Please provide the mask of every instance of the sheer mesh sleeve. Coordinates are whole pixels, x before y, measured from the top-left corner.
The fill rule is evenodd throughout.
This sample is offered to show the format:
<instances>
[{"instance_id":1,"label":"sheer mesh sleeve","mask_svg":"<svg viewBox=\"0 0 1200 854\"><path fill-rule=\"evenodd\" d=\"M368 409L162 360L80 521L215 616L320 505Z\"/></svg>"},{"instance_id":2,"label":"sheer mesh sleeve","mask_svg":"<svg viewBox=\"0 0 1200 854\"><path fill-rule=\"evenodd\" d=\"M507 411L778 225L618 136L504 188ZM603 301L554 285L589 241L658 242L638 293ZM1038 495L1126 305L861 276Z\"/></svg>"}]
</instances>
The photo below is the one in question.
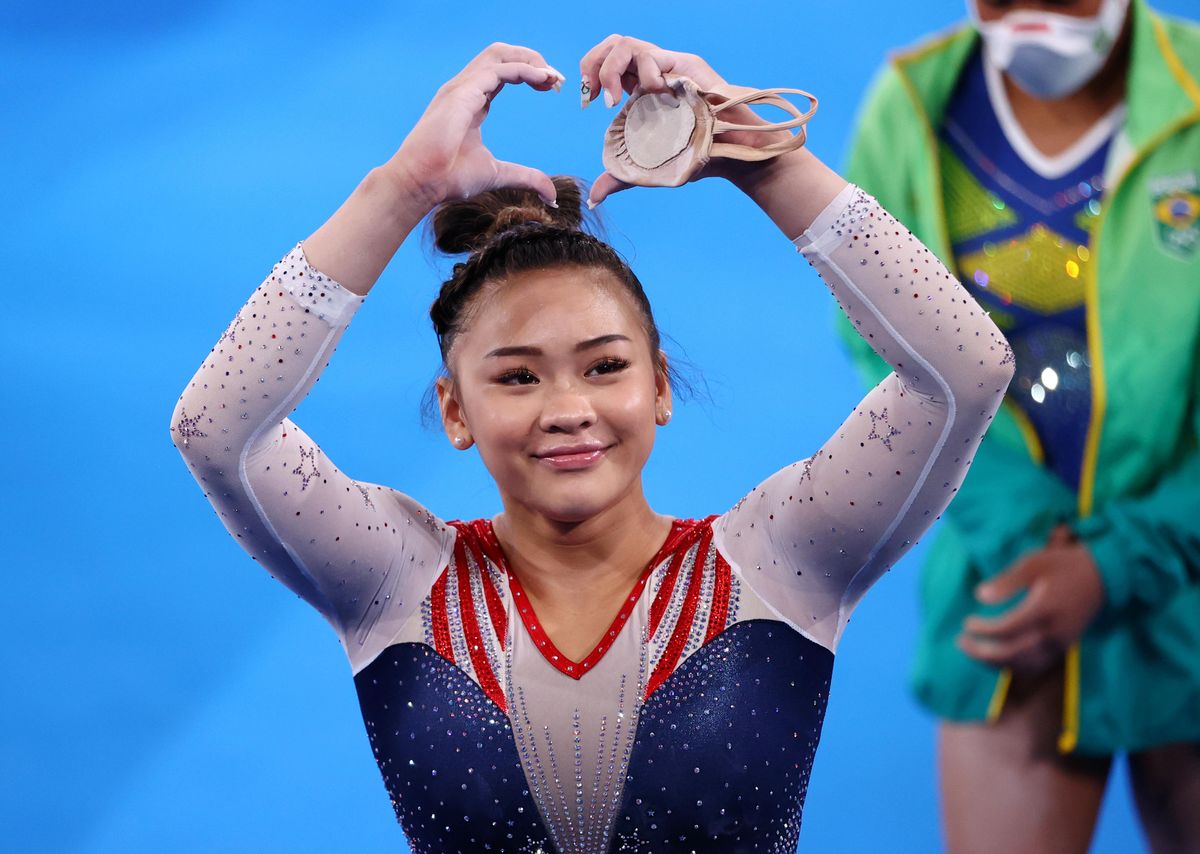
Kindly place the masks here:
<instances>
[{"instance_id":1,"label":"sheer mesh sleeve","mask_svg":"<svg viewBox=\"0 0 1200 854\"><path fill-rule=\"evenodd\" d=\"M815 455L773 474L717 521L719 544L758 595L790 623L827 648L835 649L852 609L863 594L939 516L959 486L979 442L1002 399L1013 370L1011 350L996 326L936 257L866 193L851 184L795 243L822 277L858 331L894 371L869 393Z\"/></svg>"},{"instance_id":2,"label":"sheer mesh sleeve","mask_svg":"<svg viewBox=\"0 0 1200 854\"><path fill-rule=\"evenodd\" d=\"M452 547L452 531L413 500L391 489L355 481L337 469L312 439L287 418L315 383L362 299L309 266L299 245L276 266L231 322L182 394L171 419L172 440L229 532L256 561L317 609L334 625L356 670L370 661L415 611Z\"/></svg>"}]
</instances>

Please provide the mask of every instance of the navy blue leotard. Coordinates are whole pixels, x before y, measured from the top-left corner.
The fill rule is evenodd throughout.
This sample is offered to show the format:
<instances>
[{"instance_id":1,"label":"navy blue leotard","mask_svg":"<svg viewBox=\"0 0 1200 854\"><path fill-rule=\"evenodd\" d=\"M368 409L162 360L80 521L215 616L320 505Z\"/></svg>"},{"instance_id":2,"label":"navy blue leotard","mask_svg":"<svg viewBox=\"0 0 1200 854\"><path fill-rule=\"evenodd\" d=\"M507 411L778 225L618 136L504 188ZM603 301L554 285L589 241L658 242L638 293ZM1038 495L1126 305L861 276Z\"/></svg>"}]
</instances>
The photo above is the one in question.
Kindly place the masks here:
<instances>
[{"instance_id":1,"label":"navy blue leotard","mask_svg":"<svg viewBox=\"0 0 1200 854\"><path fill-rule=\"evenodd\" d=\"M938 516L955 491L1012 375L1012 351L987 316L932 254L864 192L849 186L796 242L865 337L894 368L815 454L772 475L727 512L701 520L678 520L593 651L580 661L563 656L542 628L488 521L443 522L403 493L348 478L288 416L315 382L361 300L310 266L298 246L279 263L233 320L182 395L172 419L173 439L228 530L252 556L329 619L348 654L369 738L397 816L415 852L793 851L823 717L835 650L851 611L863 593Z\"/></svg>"}]
</instances>

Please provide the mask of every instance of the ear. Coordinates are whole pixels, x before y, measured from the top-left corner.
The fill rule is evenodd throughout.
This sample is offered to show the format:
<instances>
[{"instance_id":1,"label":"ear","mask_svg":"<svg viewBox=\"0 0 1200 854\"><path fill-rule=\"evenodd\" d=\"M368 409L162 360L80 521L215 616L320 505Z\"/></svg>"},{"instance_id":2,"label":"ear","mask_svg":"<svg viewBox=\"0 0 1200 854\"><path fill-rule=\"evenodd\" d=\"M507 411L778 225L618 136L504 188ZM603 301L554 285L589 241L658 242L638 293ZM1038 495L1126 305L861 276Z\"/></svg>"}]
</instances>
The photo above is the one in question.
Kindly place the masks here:
<instances>
[{"instance_id":1,"label":"ear","mask_svg":"<svg viewBox=\"0 0 1200 854\"><path fill-rule=\"evenodd\" d=\"M672 406L673 400L669 377L669 364L667 355L660 349L658 353L658 364L655 373L656 399L655 403L656 421L659 426L664 426L670 421L672 414Z\"/></svg>"},{"instance_id":2,"label":"ear","mask_svg":"<svg viewBox=\"0 0 1200 854\"><path fill-rule=\"evenodd\" d=\"M444 430L451 443L456 449L467 450L473 443L469 427L466 422L465 416L453 379L444 375L436 380L435 387Z\"/></svg>"}]
</instances>

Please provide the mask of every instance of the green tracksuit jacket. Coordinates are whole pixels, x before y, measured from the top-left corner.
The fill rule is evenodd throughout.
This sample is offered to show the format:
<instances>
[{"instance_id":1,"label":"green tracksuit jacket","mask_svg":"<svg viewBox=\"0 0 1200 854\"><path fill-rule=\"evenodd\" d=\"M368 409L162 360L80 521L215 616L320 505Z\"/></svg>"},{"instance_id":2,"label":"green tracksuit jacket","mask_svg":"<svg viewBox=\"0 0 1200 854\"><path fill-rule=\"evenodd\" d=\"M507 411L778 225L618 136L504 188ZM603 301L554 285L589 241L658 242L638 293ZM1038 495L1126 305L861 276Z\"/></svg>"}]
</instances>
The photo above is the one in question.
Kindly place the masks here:
<instances>
[{"instance_id":1,"label":"green tracksuit jacket","mask_svg":"<svg viewBox=\"0 0 1200 854\"><path fill-rule=\"evenodd\" d=\"M1041 466L1036 436L1022 425L1012 406L1002 407L928 553L921 584L923 620L913 678L916 694L934 713L952 720L992 720L1002 709L1010 675L965 656L953 643L966 616L984 612L972 597L975 584L1008 568L1021 554L1041 546L1056 523L1066 520L1090 548L1104 581L1107 602L1102 613L1068 654L1060 749L1100 755L1178 741L1200 742L1200 325L1200 60L1200 27L1163 18L1135 0L1124 141L1112 147L1102 205L1092 240L1085 299L1094 397L1078 494ZM952 264L938 163L937 130L961 69L978 44L975 29L963 26L893 58L881 71L863 107L847 170L847 177L873 194L947 263ZM846 342L871 382L884 375L881 363L847 324Z\"/></svg>"}]
</instances>

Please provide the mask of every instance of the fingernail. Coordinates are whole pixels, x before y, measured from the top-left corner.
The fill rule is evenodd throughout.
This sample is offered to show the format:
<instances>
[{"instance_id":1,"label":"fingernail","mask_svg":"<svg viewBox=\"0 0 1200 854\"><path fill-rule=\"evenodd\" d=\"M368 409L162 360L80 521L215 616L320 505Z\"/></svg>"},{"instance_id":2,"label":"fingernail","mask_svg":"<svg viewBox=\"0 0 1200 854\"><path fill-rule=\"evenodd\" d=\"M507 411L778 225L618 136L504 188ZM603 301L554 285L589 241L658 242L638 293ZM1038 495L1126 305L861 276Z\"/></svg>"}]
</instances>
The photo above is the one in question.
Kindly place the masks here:
<instances>
[{"instance_id":1,"label":"fingernail","mask_svg":"<svg viewBox=\"0 0 1200 854\"><path fill-rule=\"evenodd\" d=\"M581 79L580 89L581 109L585 109L591 104L591 90L587 78L585 77Z\"/></svg>"},{"instance_id":2,"label":"fingernail","mask_svg":"<svg viewBox=\"0 0 1200 854\"><path fill-rule=\"evenodd\" d=\"M608 90L604 90L604 101L607 108L611 108L615 105L615 100L612 94Z\"/></svg>"},{"instance_id":3,"label":"fingernail","mask_svg":"<svg viewBox=\"0 0 1200 854\"><path fill-rule=\"evenodd\" d=\"M551 66L547 65L543 69L554 81L551 88L555 91L561 91L562 83L566 80L563 74Z\"/></svg>"},{"instance_id":4,"label":"fingernail","mask_svg":"<svg viewBox=\"0 0 1200 854\"><path fill-rule=\"evenodd\" d=\"M599 203L594 201L589 197L586 202L586 204L589 210L594 210Z\"/></svg>"},{"instance_id":5,"label":"fingernail","mask_svg":"<svg viewBox=\"0 0 1200 854\"><path fill-rule=\"evenodd\" d=\"M559 206L555 200L547 200L543 199L544 203L551 208L557 209Z\"/></svg>"}]
</instances>

